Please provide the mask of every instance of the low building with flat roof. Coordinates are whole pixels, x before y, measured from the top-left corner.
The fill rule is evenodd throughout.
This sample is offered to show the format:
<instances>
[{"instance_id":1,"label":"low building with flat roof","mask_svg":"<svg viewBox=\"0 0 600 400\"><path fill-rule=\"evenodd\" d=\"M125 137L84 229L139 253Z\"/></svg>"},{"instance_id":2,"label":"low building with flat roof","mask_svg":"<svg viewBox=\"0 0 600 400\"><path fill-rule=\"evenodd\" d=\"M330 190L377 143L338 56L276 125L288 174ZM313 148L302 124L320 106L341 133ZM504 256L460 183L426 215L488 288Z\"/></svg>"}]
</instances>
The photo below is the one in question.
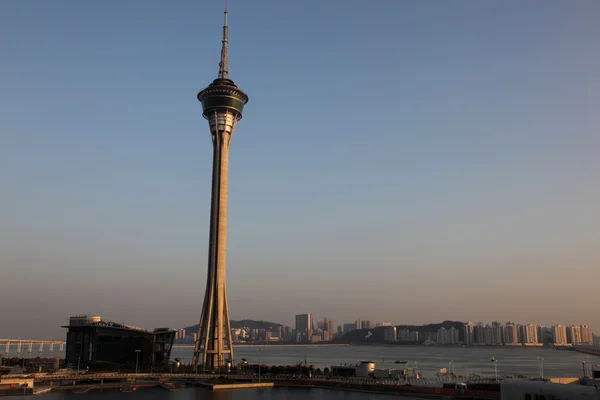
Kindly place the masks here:
<instances>
[{"instance_id":1,"label":"low building with flat roof","mask_svg":"<svg viewBox=\"0 0 600 400\"><path fill-rule=\"evenodd\" d=\"M124 369L135 370L136 366L141 371L166 369L169 360L173 342L175 337L175 331L167 328L158 328L151 331L122 323L104 319L99 316L90 316L84 315L71 317L68 326L62 326L67 329L66 350L66 364L74 369L85 367L97 369Z\"/></svg>"}]
</instances>

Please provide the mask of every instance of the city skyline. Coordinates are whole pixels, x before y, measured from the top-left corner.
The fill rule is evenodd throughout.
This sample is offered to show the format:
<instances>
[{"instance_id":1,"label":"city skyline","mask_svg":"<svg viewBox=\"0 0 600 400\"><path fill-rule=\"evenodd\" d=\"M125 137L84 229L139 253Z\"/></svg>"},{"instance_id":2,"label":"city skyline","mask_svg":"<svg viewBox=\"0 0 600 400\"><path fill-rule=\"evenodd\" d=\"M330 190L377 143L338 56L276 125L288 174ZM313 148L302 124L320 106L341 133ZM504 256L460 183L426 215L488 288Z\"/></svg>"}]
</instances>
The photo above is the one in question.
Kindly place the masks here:
<instances>
[{"instance_id":1,"label":"city skyline","mask_svg":"<svg viewBox=\"0 0 600 400\"><path fill-rule=\"evenodd\" d=\"M289 326L271 321L232 321L231 333L234 343L259 344L263 343L304 344L334 341L338 343L354 343L370 336L374 341L395 342L403 342L401 344L489 346L521 346L528 347L553 346L594 345L598 339L589 325L566 325L560 324L546 326L529 323L502 322L494 321L490 323L476 322L446 321L416 326L410 326L388 322L375 322L368 320L358 320L336 324L326 317L319 319L310 314L297 314L295 318L295 326ZM177 328L176 343L184 344L196 342L196 327ZM350 333L361 329L358 336Z\"/></svg>"},{"instance_id":2,"label":"city skyline","mask_svg":"<svg viewBox=\"0 0 600 400\"><path fill-rule=\"evenodd\" d=\"M357 329L373 329L381 327L390 326L424 327L430 325L437 325L447 322L460 323L466 325L490 327L498 324L501 326L510 325L521 326L525 327L529 325L550 329L556 326L560 326L567 329L572 326L585 327L589 327L592 332L597 332L594 328L585 321L581 322L556 321L552 323L547 324L535 322L535 320L525 321L516 321L513 319L489 319L484 320L454 319L446 318L438 320L427 320L421 323L407 323L403 321L391 319L383 320L358 318L345 320L333 319L326 316L320 316L316 317L315 314L309 313L305 314L296 314L284 321L264 319L265 318L232 318L231 321L238 324L242 321L252 321L256 323L274 324L286 328L296 329L295 325L298 321L298 317L306 315L310 316L311 325L317 327L324 319L328 321L333 332L337 332L340 327L343 333L349 332L348 326L352 326L352 330ZM191 320L186 323L169 327L177 331L188 329L187 333L189 337L197 335L197 330L194 326L189 324ZM61 340L61 333L65 329L54 329L57 334L43 336L43 339L54 340ZM13 335L12 339L41 339L38 337ZM145 329L151 331L156 324L147 326L140 325L140 329ZM111 315L110 318L121 323L126 323L121 319ZM77 315L93 316L99 314L91 313L83 313ZM55 327L49 327L49 332ZM62 318L68 321L69 317ZM233 330L240 328L231 328Z\"/></svg>"},{"instance_id":3,"label":"city skyline","mask_svg":"<svg viewBox=\"0 0 600 400\"><path fill-rule=\"evenodd\" d=\"M559 1L429 5L382 0L378 6L356 1L288 3L232 0L231 72L252 96L243 129L231 151L228 300L231 319L262 318L292 324L293 313L314 310L340 322L360 317L417 324L445 320L521 320L539 324L586 323L599 333L600 319L594 311L599 295L594 285L600 233L600 162L597 158L600 97L600 57L594 50L599 33L600 3L590 2L574 7ZM202 297L197 286L206 278L212 145L198 129L203 122L194 96L215 68L222 3L181 0L176 7L154 1L85 3L61 0L51 4L13 1L0 4L4 86L0 96L0 188L0 294L19 306L0 310L3 336L35 336L38 331L59 338L67 316L88 311L143 326L183 326L196 320Z\"/></svg>"}]
</instances>

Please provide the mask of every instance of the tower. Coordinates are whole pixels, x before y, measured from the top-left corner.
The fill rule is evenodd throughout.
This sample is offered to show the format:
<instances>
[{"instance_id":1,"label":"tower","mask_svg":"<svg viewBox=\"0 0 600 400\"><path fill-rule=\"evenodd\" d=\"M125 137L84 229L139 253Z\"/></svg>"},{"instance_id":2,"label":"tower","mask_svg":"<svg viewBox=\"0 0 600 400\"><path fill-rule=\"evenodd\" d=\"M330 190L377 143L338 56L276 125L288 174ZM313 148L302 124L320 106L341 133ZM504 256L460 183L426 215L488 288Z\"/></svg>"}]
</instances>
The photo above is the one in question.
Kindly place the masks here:
<instances>
[{"instance_id":1,"label":"tower","mask_svg":"<svg viewBox=\"0 0 600 400\"><path fill-rule=\"evenodd\" d=\"M204 118L208 120L213 144L212 188L207 280L205 293L193 358L193 364L197 365L201 362L204 368L213 370L223 367L229 361L233 364L234 358L226 290L226 244L227 222L229 149L236 124L242 117L243 106L248 102L248 96L229 79L228 64L228 9L225 5L222 47L218 77L209 86L198 93L197 98L202 104Z\"/></svg>"}]
</instances>

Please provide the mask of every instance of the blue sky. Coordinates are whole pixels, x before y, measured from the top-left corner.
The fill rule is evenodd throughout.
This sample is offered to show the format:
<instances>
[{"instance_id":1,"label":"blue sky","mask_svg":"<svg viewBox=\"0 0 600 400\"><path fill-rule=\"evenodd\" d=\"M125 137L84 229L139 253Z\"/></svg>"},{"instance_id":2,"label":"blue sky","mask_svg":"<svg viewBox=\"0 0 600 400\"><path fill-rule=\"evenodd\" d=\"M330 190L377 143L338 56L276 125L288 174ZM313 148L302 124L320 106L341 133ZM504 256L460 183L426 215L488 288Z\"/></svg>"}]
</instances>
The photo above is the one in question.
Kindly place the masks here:
<instances>
[{"instance_id":1,"label":"blue sky","mask_svg":"<svg viewBox=\"0 0 600 400\"><path fill-rule=\"evenodd\" d=\"M600 332L600 320L596 315L600 227L600 132L600 57L598 53L600 3L593 1L374 1L336 0L320 1L230 0L230 77L251 97L231 145L228 262L228 294L232 318L269 319L292 325L294 314L307 312L332 318L335 325L359 319L426 324L444 319L589 324ZM198 321L205 284L212 143L195 94L217 77L223 5L220 1L107 0L102 2L7 0L0 3L0 193L0 294L18 307L0 310L3 336L58 336L69 314L93 313L143 326L185 326Z\"/></svg>"}]
</instances>

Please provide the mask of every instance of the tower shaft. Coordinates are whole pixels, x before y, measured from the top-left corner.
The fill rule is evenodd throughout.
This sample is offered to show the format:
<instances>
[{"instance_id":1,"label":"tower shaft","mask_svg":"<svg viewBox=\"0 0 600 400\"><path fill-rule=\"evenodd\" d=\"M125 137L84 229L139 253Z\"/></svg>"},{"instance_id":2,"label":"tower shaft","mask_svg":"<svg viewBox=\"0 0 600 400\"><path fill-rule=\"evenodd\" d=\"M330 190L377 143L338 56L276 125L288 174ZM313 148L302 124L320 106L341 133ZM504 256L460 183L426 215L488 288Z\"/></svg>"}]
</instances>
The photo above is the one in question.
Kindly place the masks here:
<instances>
[{"instance_id":1,"label":"tower shaft","mask_svg":"<svg viewBox=\"0 0 600 400\"><path fill-rule=\"evenodd\" d=\"M213 144L213 164L209 251L207 284L194 356L194 364L198 363L200 352L202 356L202 366L209 369L218 369L225 366L228 361L234 362L229 313L226 292L226 250L227 228L228 188L229 150L237 119L236 113L226 110L219 110L208 116Z\"/></svg>"}]
</instances>

